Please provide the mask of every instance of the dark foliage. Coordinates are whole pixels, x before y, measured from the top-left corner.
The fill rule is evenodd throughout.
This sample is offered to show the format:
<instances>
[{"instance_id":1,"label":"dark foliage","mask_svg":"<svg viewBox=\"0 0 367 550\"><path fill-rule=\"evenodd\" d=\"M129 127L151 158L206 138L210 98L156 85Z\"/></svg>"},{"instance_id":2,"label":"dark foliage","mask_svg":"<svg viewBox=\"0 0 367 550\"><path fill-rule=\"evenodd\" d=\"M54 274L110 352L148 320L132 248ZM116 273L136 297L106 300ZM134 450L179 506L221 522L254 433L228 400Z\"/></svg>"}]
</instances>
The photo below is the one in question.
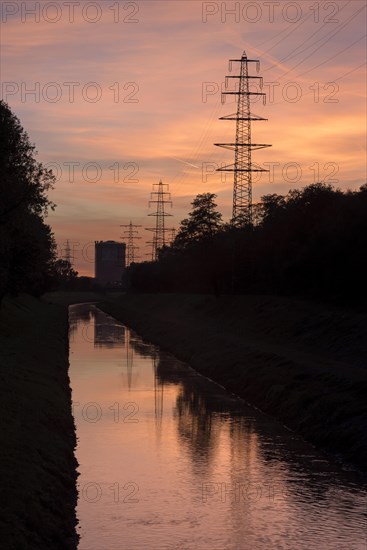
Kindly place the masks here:
<instances>
[{"instance_id":1,"label":"dark foliage","mask_svg":"<svg viewBox=\"0 0 367 550\"><path fill-rule=\"evenodd\" d=\"M158 262L138 264L131 269L130 279L133 290L154 292L251 293L266 293L305 296L321 299L361 299L366 296L366 267L365 252L367 248L367 185L362 186L359 191L341 191L323 183L317 183L299 190L292 190L285 196L273 194L262 197L262 202L256 206L256 224L241 229L222 225L220 216L214 231L204 233L198 236L194 231L197 218L195 214L197 197L193 203L193 211L187 220L183 221L173 245L162 250ZM214 194L208 204L213 213ZM191 232L186 231L191 223Z\"/></svg>"},{"instance_id":2,"label":"dark foliage","mask_svg":"<svg viewBox=\"0 0 367 550\"><path fill-rule=\"evenodd\" d=\"M6 292L15 295L20 292L26 292L38 296L53 284L55 255L55 243L50 227L43 222L48 210L55 208L48 198L47 193L52 187L55 179L51 171L44 168L35 158L36 152L20 122L5 102L0 101L0 301Z\"/></svg>"},{"instance_id":3,"label":"dark foliage","mask_svg":"<svg viewBox=\"0 0 367 550\"><path fill-rule=\"evenodd\" d=\"M180 227L174 241L174 247L177 249L184 249L196 243L200 243L204 240L212 239L213 236L219 232L222 227L222 215L216 210L217 206L215 202L216 194L206 193L197 195L191 204L192 206L192 212L189 213L189 217L181 221Z\"/></svg>"},{"instance_id":4,"label":"dark foliage","mask_svg":"<svg viewBox=\"0 0 367 550\"><path fill-rule=\"evenodd\" d=\"M76 283L78 274L73 268L70 262L66 260L62 259L57 259L54 264L54 283L56 288L61 289L72 289Z\"/></svg>"}]
</instances>

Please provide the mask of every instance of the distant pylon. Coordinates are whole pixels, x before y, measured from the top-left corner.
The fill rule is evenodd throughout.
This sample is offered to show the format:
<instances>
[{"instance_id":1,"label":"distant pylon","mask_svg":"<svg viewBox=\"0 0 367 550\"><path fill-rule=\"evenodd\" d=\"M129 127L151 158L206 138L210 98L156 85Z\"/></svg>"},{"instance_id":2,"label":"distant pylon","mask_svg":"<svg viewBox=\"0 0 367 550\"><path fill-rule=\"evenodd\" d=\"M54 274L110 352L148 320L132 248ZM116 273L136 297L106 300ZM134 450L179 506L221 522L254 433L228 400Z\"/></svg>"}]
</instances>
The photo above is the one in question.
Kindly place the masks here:
<instances>
[{"instance_id":1,"label":"distant pylon","mask_svg":"<svg viewBox=\"0 0 367 550\"><path fill-rule=\"evenodd\" d=\"M220 120L236 120L236 138L235 143L216 143L215 145L231 150L235 151L235 159L234 164L228 165L218 169L218 171L225 171L234 172L232 224L237 226L241 226L252 223L252 172L269 172L251 161L251 151L269 147L271 146L266 144L256 144L251 142L251 121L268 120L251 113L250 104L250 96L263 96L264 105L266 100L266 94L259 92L253 92L249 90L249 79L258 79L261 90L264 84L261 76L250 76L248 73L248 63L256 63L257 72L259 72L260 66L259 60L248 59L245 51L243 52L242 59L229 59L229 72L231 72L233 62L240 62L240 75L225 76L225 87L227 90L228 84L228 79L239 79L238 91L226 91L222 92L222 103L224 103L224 95L238 95L237 106L237 112L233 114L221 117Z\"/></svg>"},{"instance_id":2,"label":"distant pylon","mask_svg":"<svg viewBox=\"0 0 367 550\"><path fill-rule=\"evenodd\" d=\"M70 244L68 239L66 242L66 243L64 259L71 265L72 265L72 257Z\"/></svg>"},{"instance_id":3,"label":"distant pylon","mask_svg":"<svg viewBox=\"0 0 367 550\"><path fill-rule=\"evenodd\" d=\"M173 228L171 230L171 245L175 239L176 234L176 230L177 229Z\"/></svg>"},{"instance_id":4,"label":"distant pylon","mask_svg":"<svg viewBox=\"0 0 367 550\"><path fill-rule=\"evenodd\" d=\"M127 251L126 266L130 266L138 257L136 254L136 250L140 247L134 245L134 239L141 239L141 237L137 237L138 231L133 228L143 227L140 225L132 224L131 220L129 224L120 225L120 227L127 227L128 230L122 232L127 235Z\"/></svg>"},{"instance_id":5,"label":"distant pylon","mask_svg":"<svg viewBox=\"0 0 367 550\"><path fill-rule=\"evenodd\" d=\"M155 228L146 228L146 230L153 232L153 240L147 243L152 246L152 252L151 257L152 261L156 261L158 258L158 254L160 249L167 244L166 233L168 231L172 231L172 228L165 228L165 216L173 216L165 211L165 205L169 203L172 207L172 202L170 199L170 193L164 191L164 186L168 188L168 184L163 184L161 179L158 184L153 184L153 190L156 185L159 190L151 192L151 199L149 202L149 207L152 203L157 205L156 212L149 214L149 216L154 216L156 219ZM164 198L168 196L168 199Z\"/></svg>"}]
</instances>

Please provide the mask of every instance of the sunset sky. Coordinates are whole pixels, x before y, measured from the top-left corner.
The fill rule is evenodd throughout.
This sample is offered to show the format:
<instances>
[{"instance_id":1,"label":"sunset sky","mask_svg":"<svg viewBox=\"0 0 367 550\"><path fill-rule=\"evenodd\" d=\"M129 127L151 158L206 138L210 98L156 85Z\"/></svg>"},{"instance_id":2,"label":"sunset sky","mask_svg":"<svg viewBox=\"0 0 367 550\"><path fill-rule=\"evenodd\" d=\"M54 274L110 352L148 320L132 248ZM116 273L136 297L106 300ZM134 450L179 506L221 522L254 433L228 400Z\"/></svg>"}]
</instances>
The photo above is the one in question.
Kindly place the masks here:
<instances>
[{"instance_id":1,"label":"sunset sky","mask_svg":"<svg viewBox=\"0 0 367 550\"><path fill-rule=\"evenodd\" d=\"M252 124L254 142L272 144L271 148L254 153L253 160L260 164L273 163L273 172L254 182L254 201L267 193L283 193L319 180L328 181L344 189L355 189L366 182L366 53L366 8L364 0L276 2L120 1L107 0L100 2L2 2L1 47L2 97L19 118L39 152L38 159L52 168L59 179L50 197L58 206L48 219L60 248L65 248L66 239L73 243L76 268L80 274L94 275L92 243L96 240L121 240L121 225L131 221L152 228L148 203L153 184L162 179L169 187L173 202L169 224L176 227L190 209L190 203L196 194L210 191L218 194L218 206L226 220L231 215L232 187L231 174L225 182L214 169L222 163L232 162L232 154L212 144L234 140L235 123L217 119L235 111L234 99L221 104L219 91L228 69L228 59L241 57L244 50L250 58L260 59L268 104L253 103L253 112L270 120ZM143 245L152 235L141 228L141 260L150 250Z\"/></svg>"}]
</instances>

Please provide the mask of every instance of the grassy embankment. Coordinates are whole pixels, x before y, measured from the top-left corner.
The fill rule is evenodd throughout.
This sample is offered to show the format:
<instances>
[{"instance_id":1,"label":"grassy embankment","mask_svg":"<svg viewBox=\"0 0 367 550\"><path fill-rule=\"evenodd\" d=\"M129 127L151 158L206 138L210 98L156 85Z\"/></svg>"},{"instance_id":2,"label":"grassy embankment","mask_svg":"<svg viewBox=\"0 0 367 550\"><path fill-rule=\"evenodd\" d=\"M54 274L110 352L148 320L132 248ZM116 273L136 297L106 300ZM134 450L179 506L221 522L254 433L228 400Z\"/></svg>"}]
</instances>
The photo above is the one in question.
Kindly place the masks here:
<instances>
[{"instance_id":1,"label":"grassy embankment","mask_svg":"<svg viewBox=\"0 0 367 550\"><path fill-rule=\"evenodd\" d=\"M66 304L81 300L86 295L69 297L53 295L58 305L24 296L15 299L5 298L0 311L0 418L2 443L0 448L1 466L1 489L0 546L9 550L75 549L77 544L75 532L76 520L75 516L77 465L73 452L76 442L73 419L71 412L71 393L68 374L68 314Z\"/></svg>"},{"instance_id":2,"label":"grassy embankment","mask_svg":"<svg viewBox=\"0 0 367 550\"><path fill-rule=\"evenodd\" d=\"M310 441L365 469L367 462L367 337L367 315L293 299L262 296L224 296L218 299L208 296L131 294L100 303L101 308L132 327L144 337L186 361L194 368L275 417Z\"/></svg>"}]
</instances>

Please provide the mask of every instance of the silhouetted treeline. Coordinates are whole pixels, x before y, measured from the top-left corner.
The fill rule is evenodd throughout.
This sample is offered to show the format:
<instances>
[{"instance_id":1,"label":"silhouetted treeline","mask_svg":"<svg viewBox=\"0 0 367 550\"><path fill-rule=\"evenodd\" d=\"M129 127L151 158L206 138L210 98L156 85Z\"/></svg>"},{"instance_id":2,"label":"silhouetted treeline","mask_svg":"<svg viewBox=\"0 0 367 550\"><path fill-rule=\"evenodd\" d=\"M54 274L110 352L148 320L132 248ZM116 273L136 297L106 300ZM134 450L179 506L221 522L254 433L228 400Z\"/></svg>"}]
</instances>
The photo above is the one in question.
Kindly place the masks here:
<instances>
[{"instance_id":1,"label":"silhouetted treeline","mask_svg":"<svg viewBox=\"0 0 367 550\"><path fill-rule=\"evenodd\" d=\"M69 264L70 268L65 271L60 273L60 277L57 281L57 285L55 285L55 290L64 290L82 292L98 292L102 293L110 289L96 282L95 277L83 276L78 276L78 273L73 270L69 263L64 260L58 260L59 263L61 261L65 264Z\"/></svg>"},{"instance_id":2,"label":"silhouetted treeline","mask_svg":"<svg viewBox=\"0 0 367 550\"><path fill-rule=\"evenodd\" d=\"M56 207L49 199L47 193L53 186L55 179L51 171L46 169L35 157L37 153L27 134L16 117L5 102L0 101L0 303L6 292L13 295L24 292L38 296L45 291L58 285L66 273L70 274L70 266L65 265L65 261L56 261L56 244L50 227L44 221L49 209Z\"/></svg>"},{"instance_id":3,"label":"silhouetted treeline","mask_svg":"<svg viewBox=\"0 0 367 550\"><path fill-rule=\"evenodd\" d=\"M159 261L132 265L130 274L131 288L136 291L151 292L233 293L266 293L305 296L326 299L351 299L366 297L367 205L367 185L363 185L360 190L343 192L323 183L317 183L299 190L292 190L285 196L274 194L263 196L260 204L254 206L254 225L238 228L221 223L221 216L215 211L214 194L197 195L189 218L183 221L173 245L162 249ZM209 215L205 216L205 210L209 204Z\"/></svg>"}]
</instances>

